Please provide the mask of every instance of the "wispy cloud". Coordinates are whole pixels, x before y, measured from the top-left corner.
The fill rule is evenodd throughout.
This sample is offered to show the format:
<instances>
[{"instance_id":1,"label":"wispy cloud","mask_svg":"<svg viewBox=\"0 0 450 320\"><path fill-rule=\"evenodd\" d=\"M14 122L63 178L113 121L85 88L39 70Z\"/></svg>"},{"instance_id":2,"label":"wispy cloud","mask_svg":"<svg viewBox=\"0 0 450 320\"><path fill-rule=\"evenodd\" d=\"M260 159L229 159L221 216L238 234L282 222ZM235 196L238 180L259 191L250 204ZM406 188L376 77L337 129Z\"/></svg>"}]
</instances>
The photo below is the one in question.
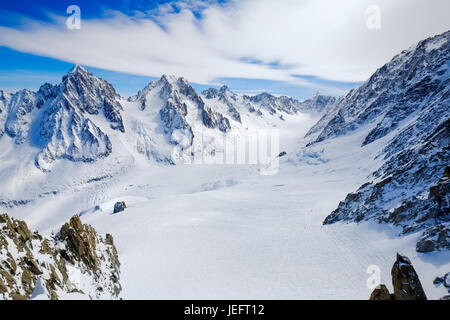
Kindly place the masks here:
<instances>
[{"instance_id":1,"label":"wispy cloud","mask_svg":"<svg viewBox=\"0 0 450 320\"><path fill-rule=\"evenodd\" d=\"M68 30L65 26L65 17L55 16L50 23L24 19L20 28L0 27L0 44L21 51L104 69L140 75L157 77L164 73L182 75L191 81L203 84L216 83L217 79L228 78L269 79L304 86L318 86L315 82L294 75L311 75L317 78L339 81L362 81L399 51L428 36L450 29L448 15L450 4L449 0L436 0L432 2L420 0L376 0L382 12L382 26L380 30L369 30L366 26L366 8L375 1L333 0L242 0L219 4L213 1L188 1L164 4L146 11L144 1L142 10L134 11L132 15L112 10L101 19L82 20L82 30Z\"/></svg>"}]
</instances>

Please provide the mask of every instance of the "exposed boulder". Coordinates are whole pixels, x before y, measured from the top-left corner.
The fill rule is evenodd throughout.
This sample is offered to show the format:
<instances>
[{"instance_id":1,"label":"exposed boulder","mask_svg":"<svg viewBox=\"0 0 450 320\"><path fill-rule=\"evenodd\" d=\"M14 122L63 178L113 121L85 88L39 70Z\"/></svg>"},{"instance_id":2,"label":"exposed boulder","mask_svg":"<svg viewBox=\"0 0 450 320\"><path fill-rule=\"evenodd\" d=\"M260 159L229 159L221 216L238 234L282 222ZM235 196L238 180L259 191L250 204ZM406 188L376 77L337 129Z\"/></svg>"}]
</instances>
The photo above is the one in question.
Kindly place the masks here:
<instances>
[{"instance_id":1,"label":"exposed boulder","mask_svg":"<svg viewBox=\"0 0 450 320\"><path fill-rule=\"evenodd\" d=\"M122 287L119 282L120 264L112 236L107 234L105 238L99 236L91 226L82 224L78 215L71 218L69 223L65 224L57 234L51 237L43 237L38 232L29 230L25 222L13 219L3 213L0 217L0 299L29 299L37 296L58 299L63 295L74 293L84 294L91 299L117 299Z\"/></svg>"},{"instance_id":2,"label":"exposed boulder","mask_svg":"<svg viewBox=\"0 0 450 320\"><path fill-rule=\"evenodd\" d=\"M218 128L221 132L225 133L229 131L231 128L228 118L224 117L221 113L213 111L209 108L208 107L204 107L202 111L202 115L203 123L206 127L211 128Z\"/></svg>"},{"instance_id":3,"label":"exposed boulder","mask_svg":"<svg viewBox=\"0 0 450 320\"><path fill-rule=\"evenodd\" d=\"M114 210L113 213L116 213L121 212L125 210L126 206L125 202L121 201L122 202L116 202L114 206Z\"/></svg>"},{"instance_id":4,"label":"exposed boulder","mask_svg":"<svg viewBox=\"0 0 450 320\"><path fill-rule=\"evenodd\" d=\"M389 292L389 291L385 285L383 284L382 284L375 288L370 297L369 300L392 300L391 295Z\"/></svg>"},{"instance_id":5,"label":"exposed boulder","mask_svg":"<svg viewBox=\"0 0 450 320\"><path fill-rule=\"evenodd\" d=\"M425 293L420 282L419 278L412 265L410 260L407 257L397 253L397 257L391 271L392 281L394 291L391 295L385 285L381 284L376 288L373 291L369 299L372 300L427 300Z\"/></svg>"},{"instance_id":6,"label":"exposed boulder","mask_svg":"<svg viewBox=\"0 0 450 320\"><path fill-rule=\"evenodd\" d=\"M416 246L416 251L424 253L429 252L440 250L450 250L450 228L445 225L441 224L429 228L423 233Z\"/></svg>"}]
</instances>

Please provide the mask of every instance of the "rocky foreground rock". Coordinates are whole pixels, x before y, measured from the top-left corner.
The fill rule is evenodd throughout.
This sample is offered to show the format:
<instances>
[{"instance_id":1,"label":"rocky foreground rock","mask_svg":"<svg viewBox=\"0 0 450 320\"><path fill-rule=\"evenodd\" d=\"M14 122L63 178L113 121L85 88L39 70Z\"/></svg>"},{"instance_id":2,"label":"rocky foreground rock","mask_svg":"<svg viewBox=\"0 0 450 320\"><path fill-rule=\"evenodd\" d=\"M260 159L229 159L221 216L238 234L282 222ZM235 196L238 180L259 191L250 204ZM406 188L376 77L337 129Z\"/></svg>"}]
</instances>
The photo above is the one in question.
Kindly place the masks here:
<instances>
[{"instance_id":1,"label":"rocky foreground rock","mask_svg":"<svg viewBox=\"0 0 450 320\"><path fill-rule=\"evenodd\" d=\"M407 257L397 253L397 257L391 271L392 281L394 292L392 295L384 284L380 284L377 288L375 288L370 297L370 300L427 300L426 296L418 276L410 261Z\"/></svg>"},{"instance_id":2,"label":"rocky foreground rock","mask_svg":"<svg viewBox=\"0 0 450 320\"><path fill-rule=\"evenodd\" d=\"M91 299L117 299L121 290L121 286L119 282L120 264L116 247L112 236L108 234L104 237L100 236L93 227L83 224L78 216L72 217L68 223L64 224L58 233L49 237L44 237L35 231L30 231L25 222L13 219L6 214L0 214L0 299L30 299L39 294L39 298L46 298L54 300L64 297L70 299L70 293L84 294Z\"/></svg>"}]
</instances>

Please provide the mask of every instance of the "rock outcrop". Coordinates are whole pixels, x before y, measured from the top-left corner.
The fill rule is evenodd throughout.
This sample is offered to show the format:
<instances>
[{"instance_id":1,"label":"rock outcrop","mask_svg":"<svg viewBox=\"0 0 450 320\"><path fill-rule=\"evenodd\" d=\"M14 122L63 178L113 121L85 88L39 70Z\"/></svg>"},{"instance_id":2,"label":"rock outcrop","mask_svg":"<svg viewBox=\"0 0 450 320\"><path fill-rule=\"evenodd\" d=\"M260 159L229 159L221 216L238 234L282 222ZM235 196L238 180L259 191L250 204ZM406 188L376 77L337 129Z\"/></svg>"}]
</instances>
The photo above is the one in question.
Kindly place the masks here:
<instances>
[{"instance_id":1,"label":"rock outcrop","mask_svg":"<svg viewBox=\"0 0 450 320\"><path fill-rule=\"evenodd\" d=\"M202 112L203 124L207 127L212 129L217 128L222 132L224 133L228 132L231 128L231 126L229 120L220 113L213 111L209 108L205 106Z\"/></svg>"},{"instance_id":2,"label":"rock outcrop","mask_svg":"<svg viewBox=\"0 0 450 320\"><path fill-rule=\"evenodd\" d=\"M108 234L103 239L90 225L83 225L78 215L73 217L64 225L58 233L49 237L44 237L35 231L30 231L25 222L13 219L6 214L0 214L0 299L28 299L37 297L51 299L70 298L71 293L83 294L91 299L117 299L121 290L121 286L119 282L120 268L117 251L112 236Z\"/></svg>"},{"instance_id":3,"label":"rock outcrop","mask_svg":"<svg viewBox=\"0 0 450 320\"><path fill-rule=\"evenodd\" d=\"M121 201L122 202L117 202L115 203L113 213L116 213L124 211L126 208L127 207L125 202Z\"/></svg>"},{"instance_id":4,"label":"rock outcrop","mask_svg":"<svg viewBox=\"0 0 450 320\"><path fill-rule=\"evenodd\" d=\"M424 253L428 252L446 250L450 250L450 229L448 226L441 224L428 228L422 235L416 245L416 251Z\"/></svg>"},{"instance_id":5,"label":"rock outcrop","mask_svg":"<svg viewBox=\"0 0 450 320\"><path fill-rule=\"evenodd\" d=\"M426 296L418 276L410 261L407 257L397 253L397 257L391 271L392 281L394 293L390 294L388 290L384 284L380 284L377 288L375 288L370 297L370 300L427 300Z\"/></svg>"},{"instance_id":6,"label":"rock outcrop","mask_svg":"<svg viewBox=\"0 0 450 320\"><path fill-rule=\"evenodd\" d=\"M383 283L373 290L373 291L369 299L370 300L393 300L393 296L389 293L389 291L385 285Z\"/></svg>"},{"instance_id":7,"label":"rock outcrop","mask_svg":"<svg viewBox=\"0 0 450 320\"><path fill-rule=\"evenodd\" d=\"M425 300L427 299L418 276L409 259L405 256L397 254L397 258L391 271L392 280L394 291L394 296L396 300Z\"/></svg>"},{"instance_id":8,"label":"rock outcrop","mask_svg":"<svg viewBox=\"0 0 450 320\"><path fill-rule=\"evenodd\" d=\"M443 285L444 287L448 292L450 294L450 272L449 272L444 275L440 277L436 277L434 281L433 282L434 285L438 286ZM450 295L445 295L447 296L442 297L441 300L450 300Z\"/></svg>"}]
</instances>

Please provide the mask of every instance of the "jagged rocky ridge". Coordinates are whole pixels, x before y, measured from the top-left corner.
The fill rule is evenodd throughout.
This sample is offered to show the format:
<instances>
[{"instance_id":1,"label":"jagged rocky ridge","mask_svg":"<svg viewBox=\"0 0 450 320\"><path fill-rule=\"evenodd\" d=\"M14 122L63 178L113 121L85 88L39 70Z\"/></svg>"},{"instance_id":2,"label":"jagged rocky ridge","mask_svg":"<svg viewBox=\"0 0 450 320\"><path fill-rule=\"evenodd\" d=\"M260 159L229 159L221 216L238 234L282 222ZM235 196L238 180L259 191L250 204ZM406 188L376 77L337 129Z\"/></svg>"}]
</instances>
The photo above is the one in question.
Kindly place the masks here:
<instances>
[{"instance_id":1,"label":"jagged rocky ridge","mask_svg":"<svg viewBox=\"0 0 450 320\"><path fill-rule=\"evenodd\" d=\"M330 113L323 116L307 135L313 141L308 145L314 145L324 140L350 133L357 129L372 128L364 139L361 148L385 137L389 139L377 157L382 159L383 163L379 169L372 173L371 180L363 185L356 191L347 195L346 199L324 220L326 224L342 221L359 221L372 219L402 227L405 234L423 229L427 229L418 244L417 251L427 251L449 249L450 211L449 180L450 171L448 166L450 157L450 30L448 32L425 40L398 55L380 69L360 87L351 91L337 102Z\"/></svg>"},{"instance_id":2,"label":"jagged rocky ridge","mask_svg":"<svg viewBox=\"0 0 450 320\"><path fill-rule=\"evenodd\" d=\"M270 114L274 114L278 112L284 112L290 114L294 114L299 112L306 113L314 113L319 114L325 112L335 104L337 98L330 96L325 96L318 93L309 99L303 101L299 101L286 96L276 96L266 93L262 93L254 96L244 96L244 100L246 100L249 105L256 104L262 108L268 110Z\"/></svg>"},{"instance_id":3,"label":"jagged rocky ridge","mask_svg":"<svg viewBox=\"0 0 450 320\"><path fill-rule=\"evenodd\" d=\"M196 134L201 135L206 134L209 141L220 140L220 134L226 134L234 128L244 128L250 125L244 121L253 121L260 117L273 117L283 119L283 114L296 114L300 112L319 113L334 102L336 98L318 95L309 100L302 102L286 97L276 97L266 93L252 97L245 95L238 95L231 91L226 85L218 89L211 88L198 94L186 79L173 76L164 75L158 80L152 81L136 95L129 98L127 102L136 103L145 114L154 114L158 112L157 117L168 143L173 145L180 154L185 153L189 156L194 151L207 152L214 152L214 146L205 148L205 150L192 150ZM139 121L135 126L140 135L139 148L140 152L164 162L177 163L175 159L169 155L162 153L152 137L149 137L149 132L156 129L149 129L147 123ZM211 129L214 131L207 133L203 128Z\"/></svg>"},{"instance_id":4,"label":"jagged rocky ridge","mask_svg":"<svg viewBox=\"0 0 450 320\"><path fill-rule=\"evenodd\" d=\"M265 92L263 93L252 96L246 95L238 95L234 93L226 86L223 86L219 89L211 88L202 92L202 95L207 99L224 103L228 108L228 113L230 117L236 121L241 122L241 117L235 106L238 105L244 105L249 112L262 116L264 110L265 111L272 115L279 114L281 117L283 113L291 114L302 113L308 113L319 114L324 112L333 106L336 101L335 97L316 94L312 97L303 101L301 101L285 96L275 96Z\"/></svg>"},{"instance_id":5,"label":"jagged rocky ridge","mask_svg":"<svg viewBox=\"0 0 450 320\"><path fill-rule=\"evenodd\" d=\"M39 298L58 299L72 293L84 294L91 299L117 299L121 290L121 286L119 282L120 274L120 265L116 248L112 236L108 234L104 237L100 236L91 226L82 224L79 216L74 216L69 222L64 225L58 233L49 237L43 237L38 232L29 230L25 222L14 219L3 213L0 217L0 299L30 299L39 295Z\"/></svg>"},{"instance_id":6,"label":"jagged rocky ridge","mask_svg":"<svg viewBox=\"0 0 450 320\"><path fill-rule=\"evenodd\" d=\"M394 291L391 295L384 284L380 284L377 288L374 289L369 299L372 300L427 300L427 298L419 278L409 258L398 253L396 259L391 271L392 281Z\"/></svg>"},{"instance_id":7,"label":"jagged rocky ridge","mask_svg":"<svg viewBox=\"0 0 450 320\"><path fill-rule=\"evenodd\" d=\"M57 160L62 159L78 162L91 162L110 156L113 148L110 129L125 133L125 125L122 116L123 110L121 97L117 94L111 84L97 77L81 66L77 65L62 79L60 85L43 84L37 92L22 90L12 94L0 91L0 137L6 134L18 145L27 144L38 149L35 159L36 166L43 171L49 171ZM299 112L320 113L335 102L335 98L318 95L303 102L286 97L276 97L266 93L255 96L237 95L225 86L219 89L210 88L199 95L186 79L164 75L158 80L152 82L127 101L137 103L143 112L158 112L159 120L167 141L152 141L151 134L158 133L159 128L149 128L145 122L136 122L131 133L139 136L137 150L165 163L176 163L167 152L160 152L161 146L156 145L163 143L178 147L180 153L188 152L193 143L195 132L194 127L202 126L225 134L232 130L234 122L237 127L242 127L242 112L248 112L256 117L261 117L265 114L283 119L283 114L295 114Z\"/></svg>"}]
</instances>

